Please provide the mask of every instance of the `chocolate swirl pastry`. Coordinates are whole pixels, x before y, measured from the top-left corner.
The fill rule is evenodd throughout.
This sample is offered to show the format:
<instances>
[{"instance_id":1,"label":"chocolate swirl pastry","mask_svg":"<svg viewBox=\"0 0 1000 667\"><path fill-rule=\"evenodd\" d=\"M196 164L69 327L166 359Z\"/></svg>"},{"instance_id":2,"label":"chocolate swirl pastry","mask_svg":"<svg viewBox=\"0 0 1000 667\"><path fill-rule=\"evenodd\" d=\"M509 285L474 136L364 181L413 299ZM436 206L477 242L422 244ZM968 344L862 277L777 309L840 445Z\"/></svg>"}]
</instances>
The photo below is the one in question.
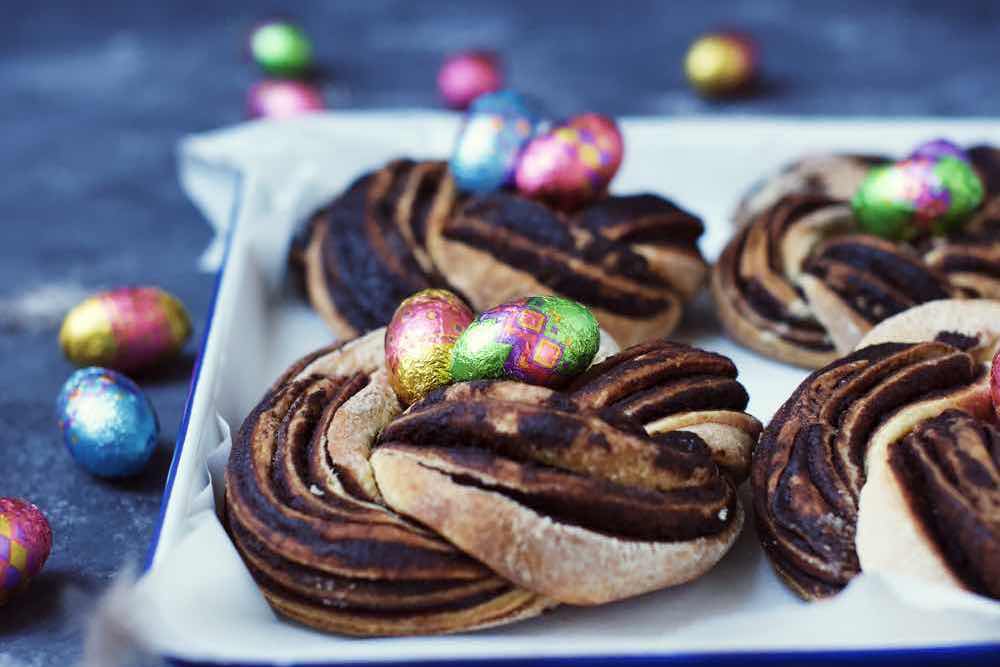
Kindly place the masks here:
<instances>
[{"instance_id":1,"label":"chocolate swirl pastry","mask_svg":"<svg viewBox=\"0 0 1000 667\"><path fill-rule=\"evenodd\" d=\"M573 214L562 213L537 202L506 192L468 198L457 191L445 163L398 160L361 177L341 196L311 219L293 251L293 261L302 269L310 301L337 335L345 339L387 324L399 302L417 290L432 287L448 288L464 296L476 311L530 294L553 293L577 300L589 306L604 327L624 346L671 333L679 321L684 303L696 294L708 271L696 243L703 230L702 221L656 195L608 196Z\"/></svg>"},{"instance_id":2,"label":"chocolate swirl pastry","mask_svg":"<svg viewBox=\"0 0 1000 667\"><path fill-rule=\"evenodd\" d=\"M320 350L292 366L246 419L234 444L226 475L227 521L232 539L268 601L279 613L316 628L353 635L402 635L452 632L502 624L533 616L558 604L593 605L688 581L706 572L727 552L741 530L744 514L734 488L748 473L750 452L761 425L742 411L748 399L728 358L661 341L630 348L594 366L565 392L505 381L477 381L440 388L404 412L386 380L382 329L361 338Z\"/></svg>"},{"instance_id":3,"label":"chocolate swirl pastry","mask_svg":"<svg viewBox=\"0 0 1000 667\"><path fill-rule=\"evenodd\" d=\"M989 393L988 368L966 352L942 342L885 343L864 348L812 373L773 417L754 452L751 480L759 538L776 571L802 598L817 599L835 594L862 570L903 573L964 588L987 596L1000 597L1000 443Z\"/></svg>"},{"instance_id":4,"label":"chocolate swirl pastry","mask_svg":"<svg viewBox=\"0 0 1000 667\"><path fill-rule=\"evenodd\" d=\"M791 194L810 194L841 201L848 201L864 181L871 167L887 163L889 159L883 156L857 154L811 155L789 164L776 174L757 181L739 202L733 215L734 226L741 227L762 212L775 204L784 197Z\"/></svg>"},{"instance_id":5,"label":"chocolate swirl pastry","mask_svg":"<svg viewBox=\"0 0 1000 667\"><path fill-rule=\"evenodd\" d=\"M824 193L787 191L782 184L783 196L753 215L728 243L712 272L712 290L723 324L733 338L763 354L804 367L817 368L850 351L874 324L918 304L941 299L976 297L1000 298L1000 150L978 146L969 153L988 190L984 204L962 231L947 237L919 239L912 243L897 243L859 232L848 201L831 195L847 191L820 187ZM853 158L855 166L871 161Z\"/></svg>"}]
</instances>

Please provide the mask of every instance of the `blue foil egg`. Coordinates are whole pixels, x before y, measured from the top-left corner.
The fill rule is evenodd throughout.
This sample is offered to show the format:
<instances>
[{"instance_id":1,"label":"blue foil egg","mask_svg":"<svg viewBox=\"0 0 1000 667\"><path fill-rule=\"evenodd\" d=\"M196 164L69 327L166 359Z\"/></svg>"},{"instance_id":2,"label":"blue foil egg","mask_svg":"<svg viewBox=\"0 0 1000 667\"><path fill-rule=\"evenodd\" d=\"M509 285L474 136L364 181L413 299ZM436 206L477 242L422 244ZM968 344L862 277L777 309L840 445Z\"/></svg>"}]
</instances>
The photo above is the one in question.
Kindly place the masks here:
<instances>
[{"instance_id":1,"label":"blue foil egg","mask_svg":"<svg viewBox=\"0 0 1000 667\"><path fill-rule=\"evenodd\" d=\"M506 90L480 96L472 103L457 140L450 162L450 169L459 188L465 192L486 193L494 191L513 181L519 152L534 135L541 117L524 98L516 92Z\"/></svg>"},{"instance_id":2,"label":"blue foil egg","mask_svg":"<svg viewBox=\"0 0 1000 667\"><path fill-rule=\"evenodd\" d=\"M65 443L74 460L94 475L110 478L126 477L140 472L148 462L155 448L159 431L159 423L152 405L144 393L132 380L114 371L99 367L88 367L75 372L64 384L57 401L57 415Z\"/></svg>"}]
</instances>

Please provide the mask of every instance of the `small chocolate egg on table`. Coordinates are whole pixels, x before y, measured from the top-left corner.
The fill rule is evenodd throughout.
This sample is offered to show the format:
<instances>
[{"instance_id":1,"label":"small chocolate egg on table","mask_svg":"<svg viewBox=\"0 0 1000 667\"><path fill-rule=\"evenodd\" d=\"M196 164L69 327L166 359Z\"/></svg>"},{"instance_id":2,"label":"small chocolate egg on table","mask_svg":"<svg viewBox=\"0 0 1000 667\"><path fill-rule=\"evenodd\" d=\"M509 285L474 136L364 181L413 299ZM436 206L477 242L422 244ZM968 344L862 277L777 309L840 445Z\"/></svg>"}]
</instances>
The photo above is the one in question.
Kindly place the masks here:
<instances>
[{"instance_id":1,"label":"small chocolate egg on table","mask_svg":"<svg viewBox=\"0 0 1000 667\"><path fill-rule=\"evenodd\" d=\"M299 76L307 72L312 65L312 45L302 29L290 22L282 20L271 20L256 26L250 35L250 51L256 63L269 74L280 76Z\"/></svg>"},{"instance_id":2,"label":"small chocolate egg on table","mask_svg":"<svg viewBox=\"0 0 1000 667\"><path fill-rule=\"evenodd\" d=\"M621 134L614 120L599 114L587 113L574 117L532 140L525 148L519 160L516 173L516 184L519 191L526 196L543 200L557 207L572 210L604 194L617 171L623 158L624 146Z\"/></svg>"},{"instance_id":3,"label":"small chocolate egg on table","mask_svg":"<svg viewBox=\"0 0 1000 667\"><path fill-rule=\"evenodd\" d=\"M175 297L161 289L153 287L128 287L100 293L86 299L71 310L65 318L60 331L59 340L64 353L70 361L79 366L100 365L128 372L140 371L154 366L176 355L191 335L191 322L183 304Z\"/></svg>"},{"instance_id":4,"label":"small chocolate egg on table","mask_svg":"<svg viewBox=\"0 0 1000 667\"><path fill-rule=\"evenodd\" d=\"M325 106L322 94L318 88L305 82L289 80L265 80L254 85L248 94L247 113L250 118L261 118L284 119L299 115L323 110Z\"/></svg>"},{"instance_id":5,"label":"small chocolate egg on table","mask_svg":"<svg viewBox=\"0 0 1000 667\"><path fill-rule=\"evenodd\" d=\"M705 35L696 40L689 49L685 58L684 67L689 83L700 93L707 96L720 96L740 92L747 89L753 82L757 75L758 54L756 42L746 34L737 32L719 32Z\"/></svg>"},{"instance_id":6,"label":"small chocolate egg on table","mask_svg":"<svg viewBox=\"0 0 1000 667\"><path fill-rule=\"evenodd\" d=\"M589 309L574 300L552 296L534 296L501 305L479 314L455 343L451 366L451 376L456 381L505 378L553 388L562 386L589 366L598 349L600 337L599 326Z\"/></svg>"},{"instance_id":7,"label":"small chocolate egg on table","mask_svg":"<svg viewBox=\"0 0 1000 667\"><path fill-rule=\"evenodd\" d=\"M390 384L403 403L410 404L434 388L449 383L451 379L450 369L452 350L456 341L473 319L473 312L454 294L444 289L427 289L416 293L401 303L386 329L385 340L386 367Z\"/></svg>"},{"instance_id":8,"label":"small chocolate egg on table","mask_svg":"<svg viewBox=\"0 0 1000 667\"><path fill-rule=\"evenodd\" d=\"M459 110L465 110L478 96L499 90L503 84L503 77L499 60L496 54L486 51L463 51L448 57L439 70L437 81L439 92L448 107Z\"/></svg>"},{"instance_id":9,"label":"small chocolate egg on table","mask_svg":"<svg viewBox=\"0 0 1000 667\"><path fill-rule=\"evenodd\" d=\"M128 378L112 370L98 367L91 367L77 370L64 384L57 401L57 416L66 446L76 462L98 477L116 478L134 475L141 471L149 461L155 449L159 432L159 423L152 405L141 389Z\"/></svg>"},{"instance_id":10,"label":"small chocolate egg on table","mask_svg":"<svg viewBox=\"0 0 1000 667\"><path fill-rule=\"evenodd\" d=\"M531 138L539 121L539 115L525 99L516 92L508 90L481 95L472 103L456 142L449 166L456 183L461 190L476 193L488 193L512 182L519 154L524 146Z\"/></svg>"},{"instance_id":11,"label":"small chocolate egg on table","mask_svg":"<svg viewBox=\"0 0 1000 667\"><path fill-rule=\"evenodd\" d=\"M49 555L52 544L52 533L50 525L42 512L34 504L18 498L2 497L0 501L0 607L14 595L24 590L42 568Z\"/></svg>"}]
</instances>

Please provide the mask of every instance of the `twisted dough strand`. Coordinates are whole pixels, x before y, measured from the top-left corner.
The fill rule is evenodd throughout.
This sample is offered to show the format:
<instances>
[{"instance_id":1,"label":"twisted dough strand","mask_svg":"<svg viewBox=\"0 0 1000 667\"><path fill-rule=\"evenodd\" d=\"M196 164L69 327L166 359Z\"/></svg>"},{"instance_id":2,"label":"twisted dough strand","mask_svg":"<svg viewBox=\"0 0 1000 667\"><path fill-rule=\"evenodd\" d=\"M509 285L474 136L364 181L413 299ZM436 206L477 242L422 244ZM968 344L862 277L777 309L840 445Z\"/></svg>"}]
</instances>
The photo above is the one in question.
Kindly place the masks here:
<instances>
[{"instance_id":1,"label":"twisted dough strand","mask_svg":"<svg viewBox=\"0 0 1000 667\"><path fill-rule=\"evenodd\" d=\"M944 528L911 502L935 484L915 481L922 475L938 475L916 445L927 440L925 434L941 416L956 411L973 421L992 417L986 368L969 354L939 341L913 344L885 343L866 347L831 364L809 376L778 411L762 435L754 454L751 478L759 538L777 573L800 595L808 600L830 596L843 588L862 568L906 571L916 552L931 554L950 549L956 539L961 544L975 543L966 552L993 553L1000 545L1000 533L963 537L967 531L957 527ZM979 495L968 493L970 468L959 471L953 483L969 501L967 521L996 525L995 505L1000 502L1000 488L987 480ZM966 582L984 575L972 562L947 564L934 555L935 578ZM959 449L984 451L982 445L960 445ZM938 483L941 497L955 494ZM910 572L927 576L927 568L910 568ZM939 537L928 542L926 536L936 531Z\"/></svg>"}]
</instances>

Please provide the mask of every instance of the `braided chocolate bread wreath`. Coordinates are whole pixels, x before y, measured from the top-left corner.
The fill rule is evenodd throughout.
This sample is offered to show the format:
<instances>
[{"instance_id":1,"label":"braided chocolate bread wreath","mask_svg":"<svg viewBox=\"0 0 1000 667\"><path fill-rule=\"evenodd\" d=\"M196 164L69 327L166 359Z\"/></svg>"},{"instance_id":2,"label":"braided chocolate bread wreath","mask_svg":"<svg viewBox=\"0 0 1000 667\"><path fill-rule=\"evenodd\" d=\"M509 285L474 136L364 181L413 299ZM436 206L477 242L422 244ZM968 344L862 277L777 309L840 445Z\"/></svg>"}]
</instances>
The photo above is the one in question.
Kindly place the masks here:
<instances>
[{"instance_id":1,"label":"braided chocolate bread wreath","mask_svg":"<svg viewBox=\"0 0 1000 667\"><path fill-rule=\"evenodd\" d=\"M708 272L696 243L704 229L699 219L656 195L607 196L570 215L508 192L468 197L457 190L444 162L397 160L359 178L346 192L310 219L293 253L293 262L301 268L311 303L339 338L349 338L387 324L400 300L421 289L440 286L460 294L476 310L535 293L557 294L588 305L605 329L625 346L670 333L677 325L685 303L699 290Z\"/></svg>"},{"instance_id":2,"label":"braided chocolate bread wreath","mask_svg":"<svg viewBox=\"0 0 1000 667\"><path fill-rule=\"evenodd\" d=\"M404 412L385 375L382 329L355 340L325 348L297 362L276 382L245 421L235 441L226 473L226 511L229 534L269 603L283 615L319 629L354 635L402 635L453 632L502 624L533 616L557 604L594 605L689 581L706 572L727 552L741 530L744 514L734 488L748 473L750 452L761 425L743 411L748 398L728 358L662 340L629 348L595 365L564 392L507 381L476 381L439 388Z\"/></svg>"},{"instance_id":3,"label":"braided chocolate bread wreath","mask_svg":"<svg viewBox=\"0 0 1000 667\"><path fill-rule=\"evenodd\" d=\"M713 268L711 286L721 319L729 334L743 344L766 355L804 367L818 368L849 352L872 326L917 304L942 299L978 297L1000 298L1000 150L983 146L970 149L969 156L986 189L985 202L963 230L941 238L923 238L911 243L889 241L859 232L849 204L850 186L857 187L867 167L878 162L876 157L840 156L795 165L765 184L743 201L736 215L743 222ZM830 181L820 177L824 169L830 170Z\"/></svg>"},{"instance_id":4,"label":"braided chocolate bread wreath","mask_svg":"<svg viewBox=\"0 0 1000 667\"><path fill-rule=\"evenodd\" d=\"M777 412L754 450L751 480L758 536L776 572L804 599L818 599L835 594L862 570L906 574L1000 599L1000 432L990 396L987 364L1000 338L1000 301L937 301L890 319L871 332L872 343L811 374ZM923 342L877 342L921 339Z\"/></svg>"}]
</instances>

